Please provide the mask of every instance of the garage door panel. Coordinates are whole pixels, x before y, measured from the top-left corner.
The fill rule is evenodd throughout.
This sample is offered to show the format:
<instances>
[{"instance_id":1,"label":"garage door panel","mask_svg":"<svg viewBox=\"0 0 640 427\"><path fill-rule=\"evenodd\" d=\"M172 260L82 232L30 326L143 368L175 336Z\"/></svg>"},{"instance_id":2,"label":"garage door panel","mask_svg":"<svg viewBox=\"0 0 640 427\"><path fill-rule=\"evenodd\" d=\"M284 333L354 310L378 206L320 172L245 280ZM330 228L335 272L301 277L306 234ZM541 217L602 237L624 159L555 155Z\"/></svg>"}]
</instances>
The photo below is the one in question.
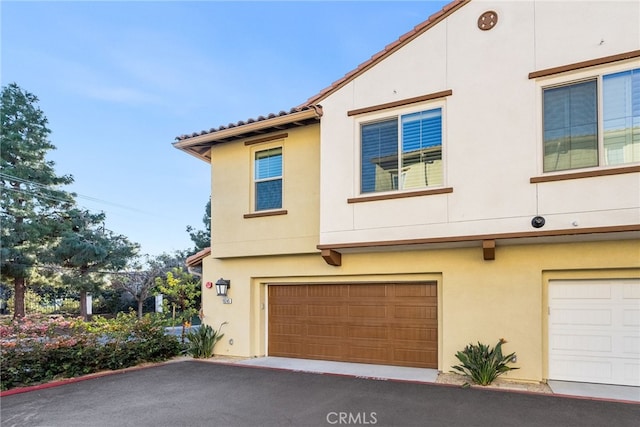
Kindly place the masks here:
<instances>
[{"instance_id":1,"label":"garage door panel","mask_svg":"<svg viewBox=\"0 0 640 427\"><path fill-rule=\"evenodd\" d=\"M310 285L269 286L269 355L276 356L318 359L437 368L437 312L436 283L398 285L394 284ZM279 289L293 287L303 289L292 292ZM294 323L297 328L286 328L282 324ZM297 310L288 308L293 305L301 306ZM284 345L291 339L293 346Z\"/></svg>"},{"instance_id":2,"label":"garage door panel","mask_svg":"<svg viewBox=\"0 0 640 427\"><path fill-rule=\"evenodd\" d=\"M322 337L341 338L345 338L346 336L345 332L343 327L336 325L324 325L308 324L306 330L307 332L306 337Z\"/></svg>"},{"instance_id":3,"label":"garage door panel","mask_svg":"<svg viewBox=\"0 0 640 427\"><path fill-rule=\"evenodd\" d=\"M383 306L375 305L350 305L348 308L348 317L350 318L383 319L387 317L387 307Z\"/></svg>"},{"instance_id":4,"label":"garage door panel","mask_svg":"<svg viewBox=\"0 0 640 427\"><path fill-rule=\"evenodd\" d=\"M305 316L307 313L306 308L307 307L293 304L282 304L275 307L273 313L270 313L275 316L284 317L290 317Z\"/></svg>"},{"instance_id":5,"label":"garage door panel","mask_svg":"<svg viewBox=\"0 0 640 427\"><path fill-rule=\"evenodd\" d=\"M552 377L569 375L573 381L598 382L605 381L612 377L613 370L611 362L601 359L577 358L554 358L553 363L554 369L550 369L550 376Z\"/></svg>"},{"instance_id":6,"label":"garage door panel","mask_svg":"<svg viewBox=\"0 0 640 427\"><path fill-rule=\"evenodd\" d=\"M346 307L341 305L336 304L332 305L322 304L310 304L308 307L308 315L312 317L326 317L330 318L343 316Z\"/></svg>"},{"instance_id":7,"label":"garage door panel","mask_svg":"<svg viewBox=\"0 0 640 427\"><path fill-rule=\"evenodd\" d=\"M434 307L415 306L403 305L396 305L394 312L394 317L400 319L432 319L436 315L436 311Z\"/></svg>"},{"instance_id":8,"label":"garage door panel","mask_svg":"<svg viewBox=\"0 0 640 427\"><path fill-rule=\"evenodd\" d=\"M612 322L612 313L610 309L587 309L571 309L557 308L554 313L554 324L559 325L584 326L595 326L597 325L610 326Z\"/></svg>"},{"instance_id":9,"label":"garage door panel","mask_svg":"<svg viewBox=\"0 0 640 427\"><path fill-rule=\"evenodd\" d=\"M347 336L350 338L381 339L388 340L388 329L383 327L375 326L349 326L346 328L347 332Z\"/></svg>"},{"instance_id":10,"label":"garage door panel","mask_svg":"<svg viewBox=\"0 0 640 427\"><path fill-rule=\"evenodd\" d=\"M621 279L620 280L560 281L551 281L549 287L549 378L558 380L596 382L610 384L640 386L640 368L636 368L640 361L640 298L635 297L640 294L640 279Z\"/></svg>"},{"instance_id":11,"label":"garage door panel","mask_svg":"<svg viewBox=\"0 0 640 427\"><path fill-rule=\"evenodd\" d=\"M623 325L629 327L640 327L640 309L625 309L623 312Z\"/></svg>"},{"instance_id":12,"label":"garage door panel","mask_svg":"<svg viewBox=\"0 0 640 427\"><path fill-rule=\"evenodd\" d=\"M340 297L346 295L348 291L348 287L345 285L334 285L332 286L320 286L306 287L307 291L306 295L310 297L317 298L322 297L329 298L333 298Z\"/></svg>"},{"instance_id":13,"label":"garage door panel","mask_svg":"<svg viewBox=\"0 0 640 427\"><path fill-rule=\"evenodd\" d=\"M304 348L304 344L300 342L300 343L293 342L289 341L285 342L279 342L277 341L272 344L279 354L281 354L285 357L295 357L295 355L300 353Z\"/></svg>"},{"instance_id":14,"label":"garage door panel","mask_svg":"<svg viewBox=\"0 0 640 427\"><path fill-rule=\"evenodd\" d=\"M394 359L403 362L405 366L411 366L417 364L426 364L435 357L437 357L436 352L422 349L408 349L398 348L393 351L394 355Z\"/></svg>"},{"instance_id":15,"label":"garage door panel","mask_svg":"<svg viewBox=\"0 0 640 427\"><path fill-rule=\"evenodd\" d=\"M370 297L379 298L387 296L387 287L383 285L350 285L348 289L348 293L349 297Z\"/></svg>"},{"instance_id":16,"label":"garage door panel","mask_svg":"<svg viewBox=\"0 0 640 427\"><path fill-rule=\"evenodd\" d=\"M331 360L338 360L343 352L343 350L340 345L335 343L312 343L307 345L306 351L310 358L328 358ZM296 355L291 357L297 357Z\"/></svg>"},{"instance_id":17,"label":"garage door panel","mask_svg":"<svg viewBox=\"0 0 640 427\"><path fill-rule=\"evenodd\" d=\"M274 335L283 335L296 336L300 336L304 334L304 325L300 324L284 323L275 323L275 321L272 325L273 331L272 331Z\"/></svg>"},{"instance_id":18,"label":"garage door panel","mask_svg":"<svg viewBox=\"0 0 640 427\"><path fill-rule=\"evenodd\" d=\"M611 299L611 290L610 285L606 284L599 285L597 284L585 284L587 285L577 287L570 285L565 286L561 285L550 289L550 297L553 299L561 300L563 299L573 301L582 299L589 300L607 300Z\"/></svg>"},{"instance_id":19,"label":"garage door panel","mask_svg":"<svg viewBox=\"0 0 640 427\"><path fill-rule=\"evenodd\" d=\"M577 351L586 352L592 352L609 353L612 349L612 340L611 336L605 335L554 335L552 338L552 349L558 351L569 351L573 352Z\"/></svg>"},{"instance_id":20,"label":"garage door panel","mask_svg":"<svg viewBox=\"0 0 640 427\"><path fill-rule=\"evenodd\" d=\"M415 327L399 327L391 329L391 339L396 340L417 341L421 342L425 341L430 342L437 342L437 328Z\"/></svg>"},{"instance_id":21,"label":"garage door panel","mask_svg":"<svg viewBox=\"0 0 640 427\"><path fill-rule=\"evenodd\" d=\"M412 284L399 284L394 286L394 295L397 297L408 297L412 298L419 297L435 297L435 287L423 286L416 286Z\"/></svg>"},{"instance_id":22,"label":"garage door panel","mask_svg":"<svg viewBox=\"0 0 640 427\"><path fill-rule=\"evenodd\" d=\"M640 336L627 336L623 338L623 343L624 353L628 355L638 357L640 362Z\"/></svg>"}]
</instances>

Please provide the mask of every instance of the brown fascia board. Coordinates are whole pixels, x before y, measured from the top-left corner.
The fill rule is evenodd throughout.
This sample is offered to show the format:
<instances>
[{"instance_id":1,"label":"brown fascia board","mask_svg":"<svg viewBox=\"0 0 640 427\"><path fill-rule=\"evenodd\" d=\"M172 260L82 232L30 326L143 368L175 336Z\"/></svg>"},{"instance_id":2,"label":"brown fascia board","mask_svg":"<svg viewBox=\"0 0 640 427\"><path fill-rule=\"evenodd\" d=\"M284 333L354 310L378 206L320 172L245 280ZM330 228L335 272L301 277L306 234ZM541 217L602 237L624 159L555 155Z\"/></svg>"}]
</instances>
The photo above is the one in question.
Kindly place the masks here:
<instances>
[{"instance_id":1,"label":"brown fascia board","mask_svg":"<svg viewBox=\"0 0 640 427\"><path fill-rule=\"evenodd\" d=\"M476 235L436 237L432 238L411 239L387 241L356 242L350 243L320 244L315 247L321 251L331 251L341 252L342 250L357 249L367 249L380 247L407 246L431 244L458 243L491 240L499 240L542 237L549 237L572 236L591 234L632 232L640 232L640 224L628 224L630 225L614 226L594 227L579 229L564 229L540 231L503 233Z\"/></svg>"},{"instance_id":2,"label":"brown fascia board","mask_svg":"<svg viewBox=\"0 0 640 427\"><path fill-rule=\"evenodd\" d=\"M340 79L332 83L329 87L325 88L302 104L298 108L318 103L350 82L380 62L387 57L439 23L472 0L455 0L446 5L439 11L432 15L425 21L417 25L410 31L401 36L394 42L389 44L381 51L375 54L368 60L363 63Z\"/></svg>"},{"instance_id":3,"label":"brown fascia board","mask_svg":"<svg viewBox=\"0 0 640 427\"><path fill-rule=\"evenodd\" d=\"M232 127L221 130L183 139L173 143L174 147L194 156L209 163L210 159L193 149L194 146L202 146L206 145L211 146L221 143L228 142L229 138L241 139L253 132L265 131L271 128L276 128L283 125L293 124L310 119L321 117L322 111L320 106L314 106L314 108L310 108L300 111L267 119Z\"/></svg>"},{"instance_id":4,"label":"brown fascia board","mask_svg":"<svg viewBox=\"0 0 640 427\"><path fill-rule=\"evenodd\" d=\"M211 252L211 247L208 247L192 255L187 258L185 264L189 267L193 267L198 265L201 264L203 259L208 256Z\"/></svg>"}]
</instances>

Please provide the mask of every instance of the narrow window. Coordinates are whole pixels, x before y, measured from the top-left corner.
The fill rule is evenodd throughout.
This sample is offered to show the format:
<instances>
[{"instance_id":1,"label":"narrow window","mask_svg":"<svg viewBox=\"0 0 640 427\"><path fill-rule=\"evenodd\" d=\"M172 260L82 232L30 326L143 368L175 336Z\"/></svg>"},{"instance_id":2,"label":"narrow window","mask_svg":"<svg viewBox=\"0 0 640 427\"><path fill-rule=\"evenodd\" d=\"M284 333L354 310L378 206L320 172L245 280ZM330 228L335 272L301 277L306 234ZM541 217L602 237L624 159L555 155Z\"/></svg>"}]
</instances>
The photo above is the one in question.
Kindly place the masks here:
<instances>
[{"instance_id":1,"label":"narrow window","mask_svg":"<svg viewBox=\"0 0 640 427\"><path fill-rule=\"evenodd\" d=\"M640 69L627 71L603 76L603 109L604 159L606 165L615 165L640 161Z\"/></svg>"},{"instance_id":2,"label":"narrow window","mask_svg":"<svg viewBox=\"0 0 640 427\"><path fill-rule=\"evenodd\" d=\"M254 176L255 182L255 210L258 211L276 209L282 208L282 147L257 152L255 155Z\"/></svg>"}]
</instances>

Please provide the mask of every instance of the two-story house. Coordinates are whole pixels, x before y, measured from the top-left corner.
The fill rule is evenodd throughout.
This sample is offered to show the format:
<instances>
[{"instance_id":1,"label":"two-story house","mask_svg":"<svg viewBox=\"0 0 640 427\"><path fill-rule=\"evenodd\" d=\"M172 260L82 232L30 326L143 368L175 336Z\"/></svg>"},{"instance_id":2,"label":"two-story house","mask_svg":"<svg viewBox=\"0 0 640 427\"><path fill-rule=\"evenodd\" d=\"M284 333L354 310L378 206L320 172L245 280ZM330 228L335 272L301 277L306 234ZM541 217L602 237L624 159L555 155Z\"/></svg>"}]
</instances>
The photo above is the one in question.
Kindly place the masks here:
<instances>
[{"instance_id":1,"label":"two-story house","mask_svg":"<svg viewBox=\"0 0 640 427\"><path fill-rule=\"evenodd\" d=\"M535 381L550 379L640 386L640 2L509 1L455 0L341 79L292 110L176 138L175 146L212 165L212 248L189 261L203 264L203 300L205 321L215 327L226 320L225 337L215 349L220 354L250 357L266 355L433 368L447 372L457 361L454 354L470 342L494 343L506 338L505 350L519 356L511 378ZM217 296L214 284L221 278L231 282L227 298Z\"/></svg>"}]
</instances>

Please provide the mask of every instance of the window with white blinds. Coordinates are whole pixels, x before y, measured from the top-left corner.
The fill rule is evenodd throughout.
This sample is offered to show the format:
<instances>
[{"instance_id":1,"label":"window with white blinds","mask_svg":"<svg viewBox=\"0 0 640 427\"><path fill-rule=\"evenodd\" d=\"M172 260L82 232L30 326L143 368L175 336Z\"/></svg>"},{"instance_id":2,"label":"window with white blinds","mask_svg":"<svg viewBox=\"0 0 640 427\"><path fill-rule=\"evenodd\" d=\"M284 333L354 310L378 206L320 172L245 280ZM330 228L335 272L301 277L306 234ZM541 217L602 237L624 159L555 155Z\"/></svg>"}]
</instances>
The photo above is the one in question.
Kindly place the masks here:
<instances>
[{"instance_id":1,"label":"window with white blinds","mask_svg":"<svg viewBox=\"0 0 640 427\"><path fill-rule=\"evenodd\" d=\"M254 172L255 190L255 210L258 211L276 209L282 208L282 147L257 152L255 155Z\"/></svg>"},{"instance_id":2,"label":"window with white blinds","mask_svg":"<svg viewBox=\"0 0 640 427\"><path fill-rule=\"evenodd\" d=\"M379 122L361 124L361 193L365 193L415 189L443 185L442 146L442 108L437 108L394 117Z\"/></svg>"},{"instance_id":3,"label":"window with white blinds","mask_svg":"<svg viewBox=\"0 0 640 427\"><path fill-rule=\"evenodd\" d=\"M543 171L548 172L631 163L640 161L640 68L623 72L596 77L592 79L561 86L543 89L543 124L544 152Z\"/></svg>"}]
</instances>

